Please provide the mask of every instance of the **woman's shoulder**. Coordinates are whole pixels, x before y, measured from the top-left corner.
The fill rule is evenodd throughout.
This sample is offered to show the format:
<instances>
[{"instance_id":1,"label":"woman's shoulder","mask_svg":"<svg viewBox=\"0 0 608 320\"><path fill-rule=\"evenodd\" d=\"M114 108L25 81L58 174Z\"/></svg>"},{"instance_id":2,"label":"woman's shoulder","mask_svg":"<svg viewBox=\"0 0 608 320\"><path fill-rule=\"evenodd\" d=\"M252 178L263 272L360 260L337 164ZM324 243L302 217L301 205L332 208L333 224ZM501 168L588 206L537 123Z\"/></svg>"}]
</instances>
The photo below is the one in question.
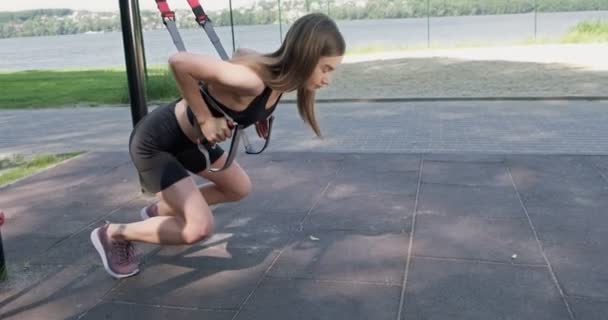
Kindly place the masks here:
<instances>
[{"instance_id":1,"label":"woman's shoulder","mask_svg":"<svg viewBox=\"0 0 608 320\"><path fill-rule=\"evenodd\" d=\"M254 85L256 89L249 94L255 96L261 94L267 89L268 85L266 77L264 75L266 72L259 61L261 55L254 50L241 48L237 50L229 61L240 68L243 76L248 79L247 81L250 85Z\"/></svg>"},{"instance_id":2,"label":"woman's shoulder","mask_svg":"<svg viewBox=\"0 0 608 320\"><path fill-rule=\"evenodd\" d=\"M260 54L256 51L252 49L246 48L238 48L233 54L233 58L240 58L248 56L257 55L259 55Z\"/></svg>"}]
</instances>

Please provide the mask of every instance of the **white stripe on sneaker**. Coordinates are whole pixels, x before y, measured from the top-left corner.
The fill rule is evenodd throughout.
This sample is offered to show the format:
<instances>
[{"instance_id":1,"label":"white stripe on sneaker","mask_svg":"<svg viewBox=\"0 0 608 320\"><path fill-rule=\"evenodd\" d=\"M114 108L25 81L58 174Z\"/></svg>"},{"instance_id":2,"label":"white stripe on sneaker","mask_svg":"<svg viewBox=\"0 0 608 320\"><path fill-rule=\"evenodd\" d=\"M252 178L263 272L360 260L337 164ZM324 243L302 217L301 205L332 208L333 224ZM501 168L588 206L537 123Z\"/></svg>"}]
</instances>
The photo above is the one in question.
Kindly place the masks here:
<instances>
[{"instance_id":1,"label":"white stripe on sneaker","mask_svg":"<svg viewBox=\"0 0 608 320\"><path fill-rule=\"evenodd\" d=\"M100 256L102 260L104 268L110 275L118 279L122 278L129 277L138 273L140 269L137 269L132 272L128 274L118 274L112 271L109 265L105 251L102 244L100 240L100 234L99 236L100 226L91 232L90 238L96 250Z\"/></svg>"}]
</instances>

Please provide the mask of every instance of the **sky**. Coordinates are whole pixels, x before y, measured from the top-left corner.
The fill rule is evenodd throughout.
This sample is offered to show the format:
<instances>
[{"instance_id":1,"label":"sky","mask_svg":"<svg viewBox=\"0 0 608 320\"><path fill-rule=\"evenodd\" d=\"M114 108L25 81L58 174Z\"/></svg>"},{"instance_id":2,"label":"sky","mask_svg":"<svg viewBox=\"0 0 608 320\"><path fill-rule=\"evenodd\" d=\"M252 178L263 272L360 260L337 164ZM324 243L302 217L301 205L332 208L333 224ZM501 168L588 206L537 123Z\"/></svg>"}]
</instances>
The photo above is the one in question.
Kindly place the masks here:
<instances>
[{"instance_id":1,"label":"sky","mask_svg":"<svg viewBox=\"0 0 608 320\"><path fill-rule=\"evenodd\" d=\"M65 8L77 10L102 11L119 11L119 0L55 0L51 1L45 0L0 0L0 11L16 11L34 9L59 8ZM215 10L228 8L229 4L229 0L199 0L205 10ZM190 9L186 0L167 0L171 9ZM140 10L157 10L155 0L139 0L139 4ZM232 7L238 7L251 4L254 0L232 0Z\"/></svg>"}]
</instances>

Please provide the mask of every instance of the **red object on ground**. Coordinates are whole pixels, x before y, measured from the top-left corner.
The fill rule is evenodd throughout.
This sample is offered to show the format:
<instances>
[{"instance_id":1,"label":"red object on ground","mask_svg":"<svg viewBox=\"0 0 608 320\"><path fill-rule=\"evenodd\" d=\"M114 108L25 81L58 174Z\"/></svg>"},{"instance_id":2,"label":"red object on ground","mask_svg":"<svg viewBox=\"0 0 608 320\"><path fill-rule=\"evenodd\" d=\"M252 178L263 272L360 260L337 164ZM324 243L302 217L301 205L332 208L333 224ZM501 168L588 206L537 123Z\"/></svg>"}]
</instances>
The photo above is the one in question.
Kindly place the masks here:
<instances>
[{"instance_id":1,"label":"red object on ground","mask_svg":"<svg viewBox=\"0 0 608 320\"><path fill-rule=\"evenodd\" d=\"M4 224L5 216L4 212L0 210L0 226L2 226Z\"/></svg>"}]
</instances>

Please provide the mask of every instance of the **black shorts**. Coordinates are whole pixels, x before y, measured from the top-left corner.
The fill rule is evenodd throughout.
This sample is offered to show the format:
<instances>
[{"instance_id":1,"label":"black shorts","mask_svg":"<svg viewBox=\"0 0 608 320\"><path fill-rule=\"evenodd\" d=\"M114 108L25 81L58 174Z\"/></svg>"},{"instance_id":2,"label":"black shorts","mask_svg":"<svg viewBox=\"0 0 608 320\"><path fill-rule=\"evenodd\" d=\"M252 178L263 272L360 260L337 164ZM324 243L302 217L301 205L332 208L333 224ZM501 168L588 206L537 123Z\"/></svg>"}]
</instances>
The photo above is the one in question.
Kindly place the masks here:
<instances>
[{"instance_id":1,"label":"black shorts","mask_svg":"<svg viewBox=\"0 0 608 320\"><path fill-rule=\"evenodd\" d=\"M189 176L188 171L196 174L206 169L206 163L204 155L198 148L182 131L175 115L175 106L179 99L165 106L159 107L148 114L137 124L130 136L129 147L130 156L139 173L142 186L146 192L156 193L165 189L182 179ZM210 163L213 163L221 157L224 152L220 146L216 145L214 149L209 149Z\"/></svg>"}]
</instances>

